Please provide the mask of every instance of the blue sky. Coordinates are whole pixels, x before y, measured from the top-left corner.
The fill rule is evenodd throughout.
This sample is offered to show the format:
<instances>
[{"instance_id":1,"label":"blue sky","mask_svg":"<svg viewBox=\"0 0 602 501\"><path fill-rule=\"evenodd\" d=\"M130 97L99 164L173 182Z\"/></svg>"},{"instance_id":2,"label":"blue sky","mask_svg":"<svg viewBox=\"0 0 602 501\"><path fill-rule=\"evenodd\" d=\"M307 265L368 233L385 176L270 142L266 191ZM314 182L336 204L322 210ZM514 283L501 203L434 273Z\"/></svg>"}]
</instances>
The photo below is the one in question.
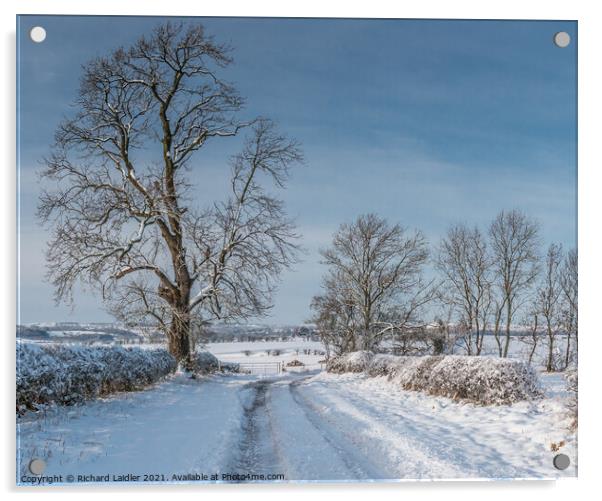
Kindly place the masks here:
<instances>
[{"instance_id":1,"label":"blue sky","mask_svg":"<svg viewBox=\"0 0 602 501\"><path fill-rule=\"evenodd\" d=\"M296 218L307 253L294 270L284 273L269 323L299 323L309 318L309 301L318 291L323 268L319 263L318 248L326 246L339 224L366 212L376 212L395 222L423 231L433 247L451 223L463 221L485 227L499 210L518 207L541 223L543 241L576 246L576 22L564 21L312 20L233 18L197 18L215 38L233 45L235 63L223 73L248 100L243 116L263 115L275 119L282 130L302 142L307 164L294 172L288 190L282 194L291 215ZM65 320L100 321L109 319L96 296L82 290L73 309L53 305L51 287L44 280L43 252L47 235L34 219L39 187L35 173L49 149L57 123L70 112L83 62L133 41L160 22L162 18L27 16L18 18L20 211L21 246L20 319L22 323ZM236 151L236 142L211 143L198 154L192 175L199 201L211 201L226 185L228 156ZM47 40L38 45L28 39L29 28L38 25L47 29ZM570 46L561 50L551 42L557 31L567 31L573 39Z\"/></svg>"}]
</instances>

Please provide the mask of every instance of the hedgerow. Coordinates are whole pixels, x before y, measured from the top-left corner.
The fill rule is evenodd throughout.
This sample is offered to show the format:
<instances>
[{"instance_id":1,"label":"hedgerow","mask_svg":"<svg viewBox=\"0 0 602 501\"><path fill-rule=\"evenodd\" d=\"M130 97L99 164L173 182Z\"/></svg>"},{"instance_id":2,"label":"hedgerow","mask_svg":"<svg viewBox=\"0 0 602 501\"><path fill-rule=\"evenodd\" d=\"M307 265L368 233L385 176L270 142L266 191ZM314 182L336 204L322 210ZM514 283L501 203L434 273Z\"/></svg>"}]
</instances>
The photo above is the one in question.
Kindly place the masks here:
<instances>
[{"instance_id":1,"label":"hedgerow","mask_svg":"<svg viewBox=\"0 0 602 501\"><path fill-rule=\"evenodd\" d=\"M137 390L157 381L175 371L177 365L175 360L166 349L145 349L114 346L92 346L49 344L17 343L16 404L17 412L21 413L27 410L38 410L49 404L70 405L115 392Z\"/></svg>"},{"instance_id":2,"label":"hedgerow","mask_svg":"<svg viewBox=\"0 0 602 501\"><path fill-rule=\"evenodd\" d=\"M407 356L375 355L369 352L355 352L340 356L329 362L327 370L334 373L355 372L364 372L371 377L386 376L390 381L406 390L421 391L432 395L448 397L460 401L467 401L485 405L511 404L523 400L530 400L542 396L542 391L536 372L525 362L515 359L483 356L479 357L450 355L417 357Z\"/></svg>"}]
</instances>

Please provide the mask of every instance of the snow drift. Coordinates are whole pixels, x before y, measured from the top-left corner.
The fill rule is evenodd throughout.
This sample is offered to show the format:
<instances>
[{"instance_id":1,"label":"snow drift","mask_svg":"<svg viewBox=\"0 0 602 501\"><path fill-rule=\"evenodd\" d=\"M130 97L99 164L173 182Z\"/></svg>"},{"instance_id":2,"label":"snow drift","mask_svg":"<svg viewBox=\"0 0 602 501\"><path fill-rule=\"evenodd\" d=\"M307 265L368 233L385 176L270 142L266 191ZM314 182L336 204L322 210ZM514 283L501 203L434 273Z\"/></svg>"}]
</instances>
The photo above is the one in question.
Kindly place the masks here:
<instances>
[{"instance_id":1,"label":"snow drift","mask_svg":"<svg viewBox=\"0 0 602 501\"><path fill-rule=\"evenodd\" d=\"M164 349L143 350L138 348L126 348L115 346L94 346L17 343L16 402L17 412L21 413L27 410L37 410L51 403L69 405L115 392L136 390L157 381L176 370L176 360Z\"/></svg>"},{"instance_id":2,"label":"snow drift","mask_svg":"<svg viewBox=\"0 0 602 501\"><path fill-rule=\"evenodd\" d=\"M513 359L482 356L478 357L452 355L415 357L407 356L375 355L369 352L354 352L337 357L328 364L327 370L334 373L353 372L364 372L371 377L385 376L392 382L407 390L420 391L433 395L449 397L455 400L468 401L484 405L510 404L524 400L531 400L542 396L542 392L536 372L524 361Z\"/></svg>"}]
</instances>

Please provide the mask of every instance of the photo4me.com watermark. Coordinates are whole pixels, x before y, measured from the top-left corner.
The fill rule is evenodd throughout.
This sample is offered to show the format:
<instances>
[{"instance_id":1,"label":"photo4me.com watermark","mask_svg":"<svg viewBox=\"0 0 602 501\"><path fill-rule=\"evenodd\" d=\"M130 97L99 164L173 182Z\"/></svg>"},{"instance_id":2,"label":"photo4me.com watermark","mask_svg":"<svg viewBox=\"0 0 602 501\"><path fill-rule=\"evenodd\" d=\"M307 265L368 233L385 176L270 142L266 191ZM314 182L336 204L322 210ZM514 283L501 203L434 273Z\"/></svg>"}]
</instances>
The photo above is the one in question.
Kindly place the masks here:
<instances>
[{"instance_id":1,"label":"photo4me.com watermark","mask_svg":"<svg viewBox=\"0 0 602 501\"><path fill-rule=\"evenodd\" d=\"M135 474L131 473L121 474L84 474L52 475L39 475L23 474L18 480L21 485L44 485L82 483L140 483L171 482L175 483L182 482L186 483L195 482L251 482L274 481L286 481L284 473L227 472L222 473L180 473L164 474L160 473L148 474Z\"/></svg>"}]
</instances>

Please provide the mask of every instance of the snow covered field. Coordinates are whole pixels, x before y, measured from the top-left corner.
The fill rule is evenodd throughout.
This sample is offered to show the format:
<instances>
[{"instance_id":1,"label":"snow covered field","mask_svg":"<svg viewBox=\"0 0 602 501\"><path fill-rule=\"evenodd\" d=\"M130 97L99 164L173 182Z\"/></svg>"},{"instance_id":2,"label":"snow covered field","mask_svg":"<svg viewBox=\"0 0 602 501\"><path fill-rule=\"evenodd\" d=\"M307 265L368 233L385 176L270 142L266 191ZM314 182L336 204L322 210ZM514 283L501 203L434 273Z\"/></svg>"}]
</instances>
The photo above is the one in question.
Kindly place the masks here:
<instances>
[{"instance_id":1,"label":"snow covered field","mask_svg":"<svg viewBox=\"0 0 602 501\"><path fill-rule=\"evenodd\" d=\"M204 349L208 350L222 361L244 364L272 364L280 361L287 370L297 372L322 368L324 366L319 362L325 358L325 351L322 343L299 338L292 338L286 341L229 342L225 343L211 343L204 345ZM303 363L305 367L285 367L292 360L297 360Z\"/></svg>"},{"instance_id":2,"label":"snow covered field","mask_svg":"<svg viewBox=\"0 0 602 501\"><path fill-rule=\"evenodd\" d=\"M482 407L401 390L382 378L368 378L359 374L334 375L316 370L299 373L288 372L274 378L243 375L214 376L193 380L178 375L145 391L123 394L73 407L59 407L42 416L29 416L19 420L18 482L32 482L26 466L33 457L46 460L45 482L146 481L156 482L245 480L296 481L486 478L551 478L576 475L576 442L569 432L564 401L567 397L561 375L543 375L547 398L536 402L523 402L510 406ZM566 442L559 450L570 456L572 465L562 473L552 467L552 443ZM255 358L223 343L208 348L226 361ZM295 350L280 357L297 357Z\"/></svg>"}]
</instances>

